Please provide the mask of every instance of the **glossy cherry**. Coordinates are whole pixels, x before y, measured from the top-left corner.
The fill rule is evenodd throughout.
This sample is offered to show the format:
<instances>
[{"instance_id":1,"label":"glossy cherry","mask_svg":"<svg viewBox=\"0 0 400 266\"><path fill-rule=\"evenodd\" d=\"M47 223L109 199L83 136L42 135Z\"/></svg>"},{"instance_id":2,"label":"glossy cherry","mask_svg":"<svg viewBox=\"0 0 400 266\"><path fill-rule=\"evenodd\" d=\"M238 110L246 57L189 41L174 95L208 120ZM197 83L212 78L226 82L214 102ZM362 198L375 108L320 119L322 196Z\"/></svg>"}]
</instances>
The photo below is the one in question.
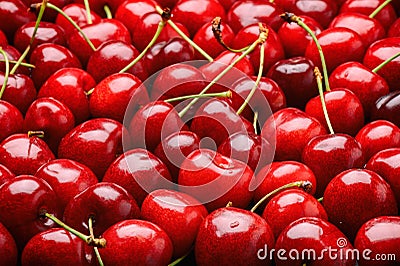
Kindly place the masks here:
<instances>
[{"instance_id":1,"label":"glossy cherry","mask_svg":"<svg viewBox=\"0 0 400 266\"><path fill-rule=\"evenodd\" d=\"M397 126L400 127L400 90L396 90L396 91L391 92L381 97L377 100L372 108L371 115L371 120L376 120L381 119L389 121L393 123Z\"/></svg>"},{"instance_id":2,"label":"glossy cherry","mask_svg":"<svg viewBox=\"0 0 400 266\"><path fill-rule=\"evenodd\" d=\"M2 130L0 133L0 142L2 141L9 136L16 133L21 133L23 128L23 117L20 111L13 105L8 102L1 100L0 103L0 128L1 126Z\"/></svg>"},{"instance_id":3,"label":"glossy cherry","mask_svg":"<svg viewBox=\"0 0 400 266\"><path fill-rule=\"evenodd\" d=\"M1 8L0 9L0 15L2 18L0 24L0 29L4 32L8 39L8 40L12 40L14 34L19 27L29 22L37 20L35 14L31 12L30 13L27 7L22 1L18 0L2 0L0 3Z\"/></svg>"}]
</instances>

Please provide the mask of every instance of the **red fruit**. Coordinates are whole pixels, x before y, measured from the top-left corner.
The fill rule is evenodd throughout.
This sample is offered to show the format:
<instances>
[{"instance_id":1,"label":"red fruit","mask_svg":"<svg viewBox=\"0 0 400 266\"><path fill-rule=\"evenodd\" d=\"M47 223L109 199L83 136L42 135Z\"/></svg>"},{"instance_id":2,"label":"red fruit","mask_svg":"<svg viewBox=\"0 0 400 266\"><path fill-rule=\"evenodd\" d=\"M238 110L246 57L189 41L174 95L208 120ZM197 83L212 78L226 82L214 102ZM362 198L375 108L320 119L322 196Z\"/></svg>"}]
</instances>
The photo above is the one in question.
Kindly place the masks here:
<instances>
[{"instance_id":1,"label":"red fruit","mask_svg":"<svg viewBox=\"0 0 400 266\"><path fill-rule=\"evenodd\" d=\"M31 21L35 21L36 17L33 13L29 11L26 5L20 0L2 0L0 3L0 17L2 18L0 21L0 28L5 34L9 40L12 40L15 32L19 27Z\"/></svg>"},{"instance_id":2,"label":"red fruit","mask_svg":"<svg viewBox=\"0 0 400 266\"><path fill-rule=\"evenodd\" d=\"M148 265L163 266L168 264L172 258L173 248L172 243L167 234L162 229L150 222L139 220L124 220L112 226L104 232L103 236L107 242L107 246L98 250L105 265L117 265L121 266L136 265Z\"/></svg>"},{"instance_id":3,"label":"red fruit","mask_svg":"<svg viewBox=\"0 0 400 266\"><path fill-rule=\"evenodd\" d=\"M400 37L400 18L398 18L391 26L388 32L388 37Z\"/></svg>"},{"instance_id":4,"label":"red fruit","mask_svg":"<svg viewBox=\"0 0 400 266\"><path fill-rule=\"evenodd\" d=\"M381 178L378 174L369 170L353 169L342 172L338 175L330 182L325 191L323 200L323 204L328 215L330 221L334 224L347 236L352 240L355 238L357 232L362 225L369 220L376 217L386 215L397 215L398 211L395 197L388 183Z\"/></svg>"},{"instance_id":5,"label":"red fruit","mask_svg":"<svg viewBox=\"0 0 400 266\"><path fill-rule=\"evenodd\" d=\"M0 30L0 46L1 46L3 47L8 45L8 41L7 38L2 30Z\"/></svg>"},{"instance_id":6,"label":"red fruit","mask_svg":"<svg viewBox=\"0 0 400 266\"><path fill-rule=\"evenodd\" d=\"M98 182L97 178L91 170L87 166L69 159L55 159L41 166L35 174L35 176L47 182L52 188L56 194L62 210L64 210L69 201L75 196L90 186L94 185Z\"/></svg>"},{"instance_id":7,"label":"red fruit","mask_svg":"<svg viewBox=\"0 0 400 266\"><path fill-rule=\"evenodd\" d=\"M6 54L9 60L16 61L21 57L21 53L13 46L9 45L6 45L3 47L2 48ZM19 66L16 71L15 74L23 74L29 76L30 76L30 72L31 72L29 68L23 66ZM5 62L0 62L0 71L5 72ZM1 53L0 55L0 59L4 60L4 57ZM26 62L25 58L22 62L26 63ZM10 68L11 69L13 65L11 63Z\"/></svg>"},{"instance_id":8,"label":"red fruit","mask_svg":"<svg viewBox=\"0 0 400 266\"><path fill-rule=\"evenodd\" d=\"M253 171L244 163L235 159L231 159L211 150L205 149L198 149L189 154L181 165L178 179L179 189L183 192L193 196L206 206L209 211L226 206L230 201L235 206L242 208L246 208L252 199L253 193L250 187L253 177Z\"/></svg>"},{"instance_id":9,"label":"red fruit","mask_svg":"<svg viewBox=\"0 0 400 266\"><path fill-rule=\"evenodd\" d=\"M23 124L23 117L20 111L13 105L5 101L1 100L0 101L0 128L2 129L0 132L0 142L1 142L9 136L13 134L22 132Z\"/></svg>"},{"instance_id":10,"label":"red fruit","mask_svg":"<svg viewBox=\"0 0 400 266\"><path fill-rule=\"evenodd\" d=\"M4 226L4 225L0 224L0 260L2 264L7 265L17 265L18 253L17 247L15 241L13 237Z\"/></svg>"},{"instance_id":11,"label":"red fruit","mask_svg":"<svg viewBox=\"0 0 400 266\"><path fill-rule=\"evenodd\" d=\"M377 100L372 108L371 115L371 120L376 120L380 119L389 121L395 124L396 124L396 126L400 127L400 104L399 100L400 100L399 94L400 96L400 91L398 90L387 94L383 96Z\"/></svg>"},{"instance_id":12,"label":"red fruit","mask_svg":"<svg viewBox=\"0 0 400 266\"><path fill-rule=\"evenodd\" d=\"M10 136L4 140L0 144L0 163L2 164L12 171L14 174L19 175L26 174L30 175L34 175L39 168L44 164L56 158L55 157L45 142L39 138L34 136L31 137L26 134L15 134Z\"/></svg>"},{"instance_id":13,"label":"red fruit","mask_svg":"<svg viewBox=\"0 0 400 266\"><path fill-rule=\"evenodd\" d=\"M345 28L329 28L320 33L317 38L320 45L323 51L328 72L330 73L338 66L349 61L357 61L361 62L365 52L365 47L361 38L357 33L352 30ZM305 57L309 58L317 66L322 69L321 59L315 43L311 41L306 48ZM336 55L340 54L340 56Z\"/></svg>"},{"instance_id":14,"label":"red fruit","mask_svg":"<svg viewBox=\"0 0 400 266\"><path fill-rule=\"evenodd\" d=\"M173 257L177 258L181 257L189 252L196 238L198 231L200 225L208 213L204 206L196 199L187 194L171 190L161 189L152 192L147 196L142 205L141 210L141 218L157 225L167 233L173 244Z\"/></svg>"},{"instance_id":15,"label":"red fruit","mask_svg":"<svg viewBox=\"0 0 400 266\"><path fill-rule=\"evenodd\" d=\"M265 261L261 260L257 257L258 251L266 246L269 248L274 248L274 239L272 231L266 221L256 214L249 211L237 208L230 207L228 208L221 208L213 212L207 216L201 225L196 240L195 249L196 265L271 265L270 260Z\"/></svg>"},{"instance_id":16,"label":"red fruit","mask_svg":"<svg viewBox=\"0 0 400 266\"><path fill-rule=\"evenodd\" d=\"M8 168L1 164L0 165L0 186L6 182L14 178L15 176Z\"/></svg>"}]
</instances>

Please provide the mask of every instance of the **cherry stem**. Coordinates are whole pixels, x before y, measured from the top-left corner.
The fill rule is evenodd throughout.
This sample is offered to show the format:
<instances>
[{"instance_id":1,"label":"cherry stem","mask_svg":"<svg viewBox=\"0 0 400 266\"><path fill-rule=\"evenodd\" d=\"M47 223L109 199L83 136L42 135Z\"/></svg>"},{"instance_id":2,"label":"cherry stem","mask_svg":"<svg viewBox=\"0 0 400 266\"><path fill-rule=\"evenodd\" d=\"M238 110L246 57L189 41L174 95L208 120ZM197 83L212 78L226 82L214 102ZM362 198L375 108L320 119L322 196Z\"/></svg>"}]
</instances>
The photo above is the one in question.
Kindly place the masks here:
<instances>
[{"instance_id":1,"label":"cherry stem","mask_svg":"<svg viewBox=\"0 0 400 266\"><path fill-rule=\"evenodd\" d=\"M323 197L319 197L321 198L317 199L318 202L322 202L323 201Z\"/></svg>"},{"instance_id":2,"label":"cherry stem","mask_svg":"<svg viewBox=\"0 0 400 266\"><path fill-rule=\"evenodd\" d=\"M103 8L106 15L107 20L108 19L112 19L112 13L108 5L105 5Z\"/></svg>"},{"instance_id":3,"label":"cherry stem","mask_svg":"<svg viewBox=\"0 0 400 266\"><path fill-rule=\"evenodd\" d=\"M5 61L5 65L6 69L5 70L4 79L0 92L0 99L1 99L5 90L7 86L9 74L10 74L9 63L8 57L4 50L0 47L0 52L3 56Z\"/></svg>"},{"instance_id":4,"label":"cherry stem","mask_svg":"<svg viewBox=\"0 0 400 266\"><path fill-rule=\"evenodd\" d=\"M228 208L228 207L232 207L233 206L233 202L231 201L229 201L226 205L225 207Z\"/></svg>"},{"instance_id":5,"label":"cherry stem","mask_svg":"<svg viewBox=\"0 0 400 266\"><path fill-rule=\"evenodd\" d=\"M88 91L84 91L84 92L86 96L90 96L93 92L95 88L92 88Z\"/></svg>"},{"instance_id":6,"label":"cherry stem","mask_svg":"<svg viewBox=\"0 0 400 266\"><path fill-rule=\"evenodd\" d=\"M264 61L265 55L264 57L265 51L264 53L265 47L265 43L261 43L260 46L260 61L258 74L255 82L250 92L247 96L243 103L239 108L236 113L239 115L240 115L249 103L251 99L254 95L256 91L261 80L263 71Z\"/></svg>"},{"instance_id":7,"label":"cherry stem","mask_svg":"<svg viewBox=\"0 0 400 266\"><path fill-rule=\"evenodd\" d=\"M266 33L262 34L264 32L260 32L260 36L254 43L250 45L248 49L244 52L237 58L231 63L221 72L199 93L199 95L203 95L204 94L217 82L240 61L249 54L260 44L261 40L263 37L261 35L265 36L265 40L266 38ZM195 98L184 108L179 112L179 117L183 117L190 108L195 104L196 104L199 98ZM259 27L260 25L260 31L264 30L265 29L260 22Z\"/></svg>"},{"instance_id":8,"label":"cherry stem","mask_svg":"<svg viewBox=\"0 0 400 266\"><path fill-rule=\"evenodd\" d=\"M370 19L371 17L371 19L375 17L383 8L389 4L392 0L386 0L386 1L379 5L369 16Z\"/></svg>"},{"instance_id":9,"label":"cherry stem","mask_svg":"<svg viewBox=\"0 0 400 266\"><path fill-rule=\"evenodd\" d=\"M179 258L167 265L169 266L173 266L177 265L182 261L192 252L193 248L193 245L191 248L186 254Z\"/></svg>"},{"instance_id":10,"label":"cherry stem","mask_svg":"<svg viewBox=\"0 0 400 266\"><path fill-rule=\"evenodd\" d=\"M89 217L88 224L90 236L91 237L94 239L95 239L93 228L93 217ZM102 260L101 256L97 247L94 247L94 251L95 253L100 266L104 266L104 264Z\"/></svg>"},{"instance_id":11,"label":"cherry stem","mask_svg":"<svg viewBox=\"0 0 400 266\"><path fill-rule=\"evenodd\" d=\"M212 30L215 38L220 45L221 45L226 49L232 52L237 53L244 52L249 46L239 49L234 49L225 44L222 38L221 21L221 17L215 17L211 23L212 25Z\"/></svg>"},{"instance_id":12,"label":"cherry stem","mask_svg":"<svg viewBox=\"0 0 400 266\"><path fill-rule=\"evenodd\" d=\"M320 99L322 107L322 108L327 125L330 132L330 134L334 134L334 131L332 126L330 120L327 110L324 93L323 91L322 84L322 76L317 66L314 69L314 74L317 82Z\"/></svg>"},{"instance_id":13,"label":"cherry stem","mask_svg":"<svg viewBox=\"0 0 400 266\"><path fill-rule=\"evenodd\" d=\"M312 30L303 22L301 18L293 14L294 13L284 12L286 13L280 15L280 17L290 24L290 23L294 22L297 24L307 32L312 38L317 47L320 57L323 70L323 71L325 86L326 91L330 91L330 88L328 79L328 75L325 58L323 53L322 48L319 43L316 36Z\"/></svg>"},{"instance_id":14,"label":"cherry stem","mask_svg":"<svg viewBox=\"0 0 400 266\"><path fill-rule=\"evenodd\" d=\"M229 89L228 91L216 93L208 93L200 95L201 94L187 95L181 96L169 99L163 100L168 103L173 102L179 101L196 98L218 97L223 98L230 98L232 97L232 93Z\"/></svg>"},{"instance_id":15,"label":"cherry stem","mask_svg":"<svg viewBox=\"0 0 400 266\"><path fill-rule=\"evenodd\" d=\"M255 212L258 207L266 200L277 193L289 188L297 187L301 188L308 193L311 191L312 187L312 183L308 181L295 181L297 182L290 183L282 186L272 191L266 195L256 203L250 211L253 212Z\"/></svg>"},{"instance_id":16,"label":"cherry stem","mask_svg":"<svg viewBox=\"0 0 400 266\"><path fill-rule=\"evenodd\" d=\"M33 137L44 138L45 135L44 131L28 131L28 133L27 133L29 138Z\"/></svg>"},{"instance_id":17,"label":"cherry stem","mask_svg":"<svg viewBox=\"0 0 400 266\"><path fill-rule=\"evenodd\" d=\"M255 111L254 114L253 122L253 126L255 134L258 134L257 124L258 122L258 118L259 114L258 111Z\"/></svg>"},{"instance_id":18,"label":"cherry stem","mask_svg":"<svg viewBox=\"0 0 400 266\"><path fill-rule=\"evenodd\" d=\"M176 24L168 17L167 21L166 21L180 36L181 37L187 42L198 52L202 55L210 62L214 61L213 60L213 58L209 55L200 47L187 36L186 36L184 32L182 32ZM156 10L161 16L163 14L165 9L163 10L161 7L157 6L156 7L155 6Z\"/></svg>"},{"instance_id":19,"label":"cherry stem","mask_svg":"<svg viewBox=\"0 0 400 266\"><path fill-rule=\"evenodd\" d=\"M372 72L376 73L377 72L387 64L394 60L395 59L400 56L400 53L398 53L394 55L383 62L373 69Z\"/></svg>"},{"instance_id":20,"label":"cherry stem","mask_svg":"<svg viewBox=\"0 0 400 266\"><path fill-rule=\"evenodd\" d=\"M90 246L98 247L103 248L106 246L106 240L103 238L94 238L91 236L86 235L72 228L57 218L53 215L46 212L42 215L48 218L64 229L73 234L82 240Z\"/></svg>"},{"instance_id":21,"label":"cherry stem","mask_svg":"<svg viewBox=\"0 0 400 266\"><path fill-rule=\"evenodd\" d=\"M89 0L84 0L84 4L86 12L87 23L90 24L92 24L93 23L91 13L89 2Z\"/></svg>"},{"instance_id":22,"label":"cherry stem","mask_svg":"<svg viewBox=\"0 0 400 266\"><path fill-rule=\"evenodd\" d=\"M48 3L47 6L60 14L66 19L67 19L70 24L76 29L78 30L78 31L82 36L88 44L93 51L96 51L96 47L94 45L91 41L77 24L72 20L70 16L69 16L61 9L54 5L50 3Z\"/></svg>"},{"instance_id":23,"label":"cherry stem","mask_svg":"<svg viewBox=\"0 0 400 266\"><path fill-rule=\"evenodd\" d=\"M20 66L22 66L30 68L35 68L35 65L24 62L22 62L21 61ZM7 61L11 64L16 64L19 62L17 61L11 60ZM5 62L5 60L4 59L0 59L0 62Z\"/></svg>"}]
</instances>

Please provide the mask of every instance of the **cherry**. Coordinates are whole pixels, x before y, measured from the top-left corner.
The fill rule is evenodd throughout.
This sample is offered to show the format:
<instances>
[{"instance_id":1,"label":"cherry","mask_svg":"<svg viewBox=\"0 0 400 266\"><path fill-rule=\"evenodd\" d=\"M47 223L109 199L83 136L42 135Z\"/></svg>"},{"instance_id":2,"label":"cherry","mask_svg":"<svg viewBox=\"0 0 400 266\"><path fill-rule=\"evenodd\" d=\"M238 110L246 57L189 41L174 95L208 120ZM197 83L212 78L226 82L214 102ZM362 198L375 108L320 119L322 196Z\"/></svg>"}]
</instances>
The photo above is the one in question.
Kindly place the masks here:
<instances>
[{"instance_id":1,"label":"cherry","mask_svg":"<svg viewBox=\"0 0 400 266\"><path fill-rule=\"evenodd\" d=\"M244 163L240 161L226 157L214 151L206 149L198 149L189 154L181 165L178 179L179 189L183 192L192 195L203 203L209 211L226 206L228 202L232 202L234 206L241 208L247 207L254 193L250 190L250 184L253 178L253 171Z\"/></svg>"},{"instance_id":2,"label":"cherry","mask_svg":"<svg viewBox=\"0 0 400 266\"><path fill-rule=\"evenodd\" d=\"M347 62L337 67L331 74L329 78L329 83L332 88L346 88L352 91L359 99L362 104L365 116L368 119L370 116L372 108L376 100L390 92L388 86L384 79L378 75L372 72L365 66L358 62Z\"/></svg>"},{"instance_id":3,"label":"cherry","mask_svg":"<svg viewBox=\"0 0 400 266\"><path fill-rule=\"evenodd\" d=\"M0 221L8 230L13 236L20 251L31 238L38 233L54 227L55 223L46 218L42 217L42 213L45 212L58 216L61 214L61 209L58 203L56 194L46 182L38 178L27 175L22 175L7 182L0 187Z\"/></svg>"},{"instance_id":4,"label":"cherry","mask_svg":"<svg viewBox=\"0 0 400 266\"><path fill-rule=\"evenodd\" d=\"M93 117L101 117L110 118L119 121L121 124L124 120L124 116L127 112L128 104L130 108L130 111L135 112L142 106L149 102L149 98L146 89L140 80L134 75L127 73L117 73L108 76L98 83L94 89L92 94L90 94L89 103L90 111Z\"/></svg>"},{"instance_id":5,"label":"cherry","mask_svg":"<svg viewBox=\"0 0 400 266\"><path fill-rule=\"evenodd\" d=\"M336 176L332 180L328 185L324 193L323 204L330 220L334 224L347 236L352 240L355 238L357 232L362 225L369 220L376 217L386 215L397 215L398 211L395 197L389 185L377 174L369 170L359 169L352 169L343 172Z\"/></svg>"},{"instance_id":6,"label":"cherry","mask_svg":"<svg viewBox=\"0 0 400 266\"><path fill-rule=\"evenodd\" d=\"M360 257L359 265L377 265L373 258L380 258L384 254L391 254L392 257L385 262L387 264L391 263L395 264L400 262L399 258L400 254L398 249L394 248L400 244L400 237L399 233L400 227L400 218L397 216L382 216L370 220L363 224L358 232L354 242L355 248L359 250L371 250L367 257Z\"/></svg>"},{"instance_id":7,"label":"cherry","mask_svg":"<svg viewBox=\"0 0 400 266\"><path fill-rule=\"evenodd\" d=\"M172 257L173 251L173 246L171 241L165 231L151 222L139 220L126 220L115 224L109 228L104 232L103 236L107 241L107 246L98 250L105 265L145 265L149 263L149 258L151 258L151 264L159 266L167 265Z\"/></svg>"},{"instance_id":8,"label":"cherry","mask_svg":"<svg viewBox=\"0 0 400 266\"><path fill-rule=\"evenodd\" d=\"M98 182L97 178L91 170L86 166L73 160L65 159L55 159L41 166L35 174L35 176L47 182L52 188L56 194L62 210L64 210L69 201L75 196L87 188L97 183Z\"/></svg>"},{"instance_id":9,"label":"cherry","mask_svg":"<svg viewBox=\"0 0 400 266\"><path fill-rule=\"evenodd\" d=\"M154 190L162 188L172 188L171 178L167 168L163 162L147 150L141 149L132 149L119 156L109 167L103 178L103 182L110 182L121 186L129 192L135 199L140 207L147 194Z\"/></svg>"},{"instance_id":10,"label":"cherry","mask_svg":"<svg viewBox=\"0 0 400 266\"><path fill-rule=\"evenodd\" d=\"M1 238L0 247L1 245L0 252L0 258L1 262L5 265L17 265L18 256L18 252L17 247L15 241L13 237L10 233L4 226L4 225L0 224L0 234Z\"/></svg>"},{"instance_id":11,"label":"cherry","mask_svg":"<svg viewBox=\"0 0 400 266\"><path fill-rule=\"evenodd\" d=\"M78 59L71 51L64 47L56 44L45 43L38 46L33 51L30 58L30 62L36 66L32 71L32 79L34 83L36 88L40 88L49 77L58 70L64 68L81 68L81 64Z\"/></svg>"},{"instance_id":12,"label":"cherry","mask_svg":"<svg viewBox=\"0 0 400 266\"><path fill-rule=\"evenodd\" d=\"M284 108L273 114L265 123L260 134L271 143L276 145L275 156L275 160L279 161L288 160L295 160L300 161L303 150L309 140L316 136L325 134L326 131L319 121L300 110L295 108Z\"/></svg>"},{"instance_id":13,"label":"cherry","mask_svg":"<svg viewBox=\"0 0 400 266\"><path fill-rule=\"evenodd\" d=\"M0 103L0 126L2 129L0 132L0 142L1 142L6 138L11 135L17 133L21 133L23 128L23 117L20 111L13 105L8 102L1 100Z\"/></svg>"},{"instance_id":14,"label":"cherry","mask_svg":"<svg viewBox=\"0 0 400 266\"><path fill-rule=\"evenodd\" d=\"M104 17L105 13L104 8L104 6L108 6L112 14L114 14L117 9L124 1L122 0L100 0L102 1L96 0L89 0L88 3L91 8L92 9L98 14L99 14ZM74 0L73 2L81 4L84 4L84 0Z\"/></svg>"},{"instance_id":15,"label":"cherry","mask_svg":"<svg viewBox=\"0 0 400 266\"><path fill-rule=\"evenodd\" d=\"M324 92L324 98L328 114L333 128L335 132L348 134L354 137L364 125L364 112L363 107L358 97L351 91L347 89L336 88L332 91ZM311 116L319 120L321 124L325 126L326 130L329 130L324 115L320 97L317 96L309 100L305 108L305 112Z\"/></svg>"},{"instance_id":16,"label":"cherry","mask_svg":"<svg viewBox=\"0 0 400 266\"><path fill-rule=\"evenodd\" d=\"M297 56L304 56L307 46L312 39L310 35L302 28L296 23L292 23L284 22L277 32L282 44L285 51L286 57L289 58ZM321 25L317 21L310 17L306 16L299 16L303 21L314 33L317 37L323 29Z\"/></svg>"},{"instance_id":17,"label":"cherry","mask_svg":"<svg viewBox=\"0 0 400 266\"><path fill-rule=\"evenodd\" d=\"M270 261L262 261L256 255L258 251L266 246L269 248L274 248L274 237L271 229L267 222L258 215L246 210L232 207L221 208L213 212L207 216L201 225L196 240L195 249L196 265L270 265Z\"/></svg>"},{"instance_id":18,"label":"cherry","mask_svg":"<svg viewBox=\"0 0 400 266\"><path fill-rule=\"evenodd\" d=\"M43 265L50 264L55 265L59 263L66 265L70 263L76 265L94 265L90 262L95 258L89 259L95 254L88 254L86 246L88 245L73 234L62 228L53 228L40 233L32 237L23 250L21 257L21 265Z\"/></svg>"},{"instance_id":19,"label":"cherry","mask_svg":"<svg viewBox=\"0 0 400 266\"><path fill-rule=\"evenodd\" d=\"M180 166L187 156L194 150L199 149L200 145L200 141L197 135L190 131L180 131L171 134L164 139L162 141L155 149L154 153L167 167L171 175L174 182L177 182L178 177L180 169Z\"/></svg>"},{"instance_id":20,"label":"cherry","mask_svg":"<svg viewBox=\"0 0 400 266\"><path fill-rule=\"evenodd\" d=\"M0 29L4 32L8 39L8 40L12 40L14 34L18 28L27 23L36 20L36 16L31 12L30 13L27 7L22 1L18 0L2 0L0 3L1 8L0 9L0 17L2 18L0 22Z\"/></svg>"},{"instance_id":21,"label":"cherry","mask_svg":"<svg viewBox=\"0 0 400 266\"><path fill-rule=\"evenodd\" d=\"M287 105L291 107L296 107L302 109L306 106L307 101L318 94L317 84L314 77L314 65L311 60L304 57L292 57L294 58L284 59L279 61L272 65L267 74L267 77L275 81L285 93Z\"/></svg>"},{"instance_id":22,"label":"cherry","mask_svg":"<svg viewBox=\"0 0 400 266\"><path fill-rule=\"evenodd\" d=\"M263 212L262 216L267 222L270 225L276 240L282 231L291 223L303 217L315 217L328 220L327 215L322 205L311 195L299 189L289 189L284 191L283 191L273 197L268 203Z\"/></svg>"},{"instance_id":23,"label":"cherry","mask_svg":"<svg viewBox=\"0 0 400 266\"><path fill-rule=\"evenodd\" d=\"M254 0L247 0L243 1L239 1L234 3L227 14L227 23L232 27L233 31L238 32L243 28L251 24L260 22L265 24L271 27L274 31L278 31L279 28L282 24L282 20L280 20L279 15L283 13L283 9L282 9L274 3L264 1ZM250 13L249 10L253 10Z\"/></svg>"},{"instance_id":24,"label":"cherry","mask_svg":"<svg viewBox=\"0 0 400 266\"><path fill-rule=\"evenodd\" d=\"M225 17L225 11L223 6L216 0L205 0L200 2L195 0L179 0L172 10L173 20L182 24L187 28L191 36L194 36L197 31L206 23L211 21L214 17L221 17L224 21Z\"/></svg>"},{"instance_id":25,"label":"cherry","mask_svg":"<svg viewBox=\"0 0 400 266\"><path fill-rule=\"evenodd\" d=\"M21 57L21 53L13 46L9 45L6 45L3 47L2 48L6 54L9 60L17 61ZM31 72L28 67L22 66L21 65L16 69L15 74L23 74L27 76L30 76ZM5 72L5 62L0 62L0 71ZM3 54L0 54L0 59L4 60L4 58ZM26 62L25 58L22 62L26 63Z\"/></svg>"},{"instance_id":26,"label":"cherry","mask_svg":"<svg viewBox=\"0 0 400 266\"><path fill-rule=\"evenodd\" d=\"M81 163L89 167L96 175L98 179L101 179L109 166L118 155L122 153L122 135L128 134L123 132L126 130L121 123L111 119L100 118L89 120L79 125L72 130L61 140L58 151L58 158L62 158L71 159Z\"/></svg>"},{"instance_id":27,"label":"cherry","mask_svg":"<svg viewBox=\"0 0 400 266\"><path fill-rule=\"evenodd\" d=\"M32 175L44 164L56 158L55 157L45 142L39 138L34 136L30 136L27 134L15 134L10 136L4 140L0 144L0 163L2 164L12 171L16 175L28 174Z\"/></svg>"},{"instance_id":28,"label":"cherry","mask_svg":"<svg viewBox=\"0 0 400 266\"><path fill-rule=\"evenodd\" d=\"M371 114L371 118L372 120L376 120L380 119L387 120L393 123L397 126L400 127L400 115L399 117L400 111L400 104L399 100L400 100L399 94L400 96L400 91L398 90L389 93L381 97L377 100L372 108Z\"/></svg>"},{"instance_id":29,"label":"cherry","mask_svg":"<svg viewBox=\"0 0 400 266\"><path fill-rule=\"evenodd\" d=\"M54 22L56 18L58 13L55 10L48 8L44 10L44 11L42 20L45 21L50 22ZM53 0L55 1L51 1L51 4L61 9L65 6L70 2L72 1L66 0ZM37 4L41 4L44 2L40 0L22 0L25 4L27 7L31 7L31 10L34 11L35 9L35 7L32 8L33 5Z\"/></svg>"},{"instance_id":30,"label":"cherry","mask_svg":"<svg viewBox=\"0 0 400 266\"><path fill-rule=\"evenodd\" d=\"M400 18L398 18L391 26L388 31L388 32L387 36L390 37L400 37Z\"/></svg>"},{"instance_id":31,"label":"cherry","mask_svg":"<svg viewBox=\"0 0 400 266\"><path fill-rule=\"evenodd\" d=\"M400 147L400 130L397 126L390 122L385 120L376 120L378 121L373 121L365 125L358 133L355 137L360 144L366 156L366 159L369 160L373 155L382 150L389 148L395 148Z\"/></svg>"},{"instance_id":32,"label":"cherry","mask_svg":"<svg viewBox=\"0 0 400 266\"><path fill-rule=\"evenodd\" d=\"M50 76L39 90L38 94L38 98L45 97L53 97L66 105L74 115L76 123L79 124L87 120L90 116L89 109L89 100L87 96L88 93L96 84L92 76L82 69L76 68L62 68Z\"/></svg>"},{"instance_id":33,"label":"cherry","mask_svg":"<svg viewBox=\"0 0 400 266\"><path fill-rule=\"evenodd\" d=\"M328 28L320 33L317 38L324 53L327 69L330 74L337 66L349 61L362 61L365 51L365 47L361 38L357 33L349 29L340 27L342 28ZM321 69L322 68L320 56L316 45L314 42L310 42L306 48L305 57L309 58L317 66ZM336 55L340 54L340 56Z\"/></svg>"},{"instance_id":34,"label":"cherry","mask_svg":"<svg viewBox=\"0 0 400 266\"><path fill-rule=\"evenodd\" d=\"M15 176L8 168L1 164L0 165L0 186L6 182L14 178L15 178Z\"/></svg>"},{"instance_id":35,"label":"cherry","mask_svg":"<svg viewBox=\"0 0 400 266\"><path fill-rule=\"evenodd\" d=\"M387 59L396 54L400 52L400 37L393 37L379 40L373 43L367 50L363 59L363 63L367 68L372 69L379 65ZM391 91L398 89L398 85L400 81L399 75L399 71L400 59L398 58L393 60L378 70L378 74L386 80L388 84Z\"/></svg>"},{"instance_id":36,"label":"cherry","mask_svg":"<svg viewBox=\"0 0 400 266\"><path fill-rule=\"evenodd\" d=\"M69 108L64 104L56 99L43 97L34 101L27 111L24 120L23 127L25 132L32 131L43 131L44 135L43 139L54 153L57 153L58 146L61 140L68 132L74 128L75 124L75 120L73 115Z\"/></svg>"},{"instance_id":37,"label":"cherry","mask_svg":"<svg viewBox=\"0 0 400 266\"><path fill-rule=\"evenodd\" d=\"M141 217L145 220L149 221L157 225L167 233L171 240L173 245L173 257L178 258L183 256L189 252L196 238L200 225L208 213L205 207L196 199L185 193L164 189L160 189L152 192L145 198L141 208Z\"/></svg>"}]
</instances>

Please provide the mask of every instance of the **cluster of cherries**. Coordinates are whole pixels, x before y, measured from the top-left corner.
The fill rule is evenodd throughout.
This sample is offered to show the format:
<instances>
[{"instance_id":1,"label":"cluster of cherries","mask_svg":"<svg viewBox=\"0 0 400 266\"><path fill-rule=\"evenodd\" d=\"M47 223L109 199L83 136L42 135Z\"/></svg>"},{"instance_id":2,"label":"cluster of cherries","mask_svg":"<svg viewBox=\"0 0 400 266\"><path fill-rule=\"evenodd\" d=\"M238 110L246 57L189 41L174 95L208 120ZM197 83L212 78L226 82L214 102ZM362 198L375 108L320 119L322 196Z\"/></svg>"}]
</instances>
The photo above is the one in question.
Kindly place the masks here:
<instances>
[{"instance_id":1,"label":"cluster of cherries","mask_svg":"<svg viewBox=\"0 0 400 266\"><path fill-rule=\"evenodd\" d=\"M398 265L400 261L400 0L394 0L117 0L0 0L0 265L206 265ZM316 252L314 257L299 256L310 249ZM287 254L295 249L297 256Z\"/></svg>"}]
</instances>

